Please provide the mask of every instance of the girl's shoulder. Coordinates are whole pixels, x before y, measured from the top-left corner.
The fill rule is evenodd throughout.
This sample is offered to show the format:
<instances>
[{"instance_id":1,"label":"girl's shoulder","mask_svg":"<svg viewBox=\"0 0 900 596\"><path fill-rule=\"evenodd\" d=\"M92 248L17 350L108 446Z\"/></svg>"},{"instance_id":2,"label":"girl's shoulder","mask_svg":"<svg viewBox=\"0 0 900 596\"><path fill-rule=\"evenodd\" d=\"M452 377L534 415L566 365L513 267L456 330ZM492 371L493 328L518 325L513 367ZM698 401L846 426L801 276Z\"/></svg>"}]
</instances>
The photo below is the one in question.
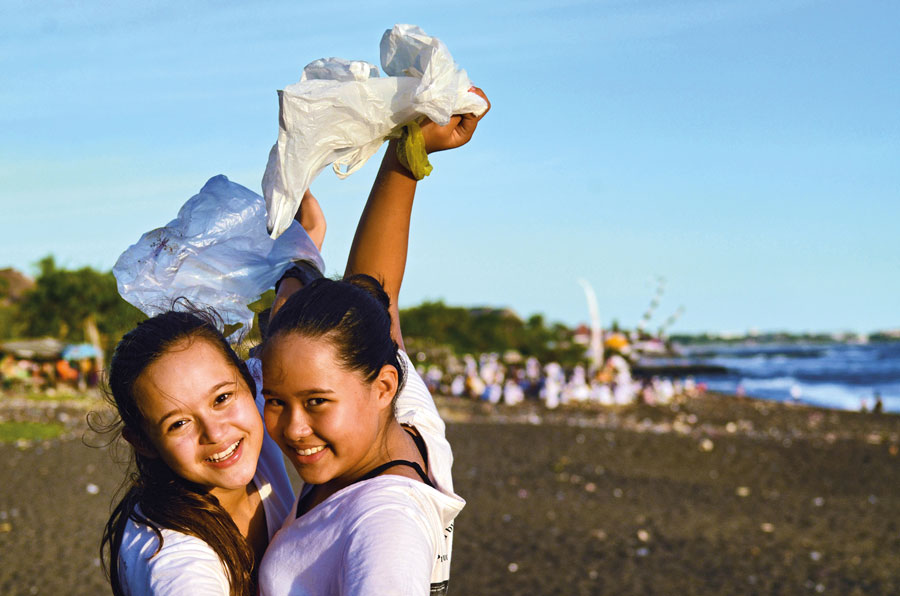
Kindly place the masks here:
<instances>
[{"instance_id":1,"label":"girl's shoulder","mask_svg":"<svg viewBox=\"0 0 900 596\"><path fill-rule=\"evenodd\" d=\"M223 563L209 545L200 538L162 527L158 532L148 524L129 518L125 526L118 561L120 579L127 594L191 594L195 596L211 594L228 594L230 589L226 571Z\"/></svg>"},{"instance_id":2,"label":"girl's shoulder","mask_svg":"<svg viewBox=\"0 0 900 596\"><path fill-rule=\"evenodd\" d=\"M466 501L454 494L447 494L418 480L398 475L383 475L354 484L333 495L333 507L322 508L322 520L339 518L343 520L345 531L350 532L359 527L390 527L394 525L416 528L427 534L450 523L464 507ZM328 504L328 499L310 512L314 513L320 506Z\"/></svg>"}]
</instances>

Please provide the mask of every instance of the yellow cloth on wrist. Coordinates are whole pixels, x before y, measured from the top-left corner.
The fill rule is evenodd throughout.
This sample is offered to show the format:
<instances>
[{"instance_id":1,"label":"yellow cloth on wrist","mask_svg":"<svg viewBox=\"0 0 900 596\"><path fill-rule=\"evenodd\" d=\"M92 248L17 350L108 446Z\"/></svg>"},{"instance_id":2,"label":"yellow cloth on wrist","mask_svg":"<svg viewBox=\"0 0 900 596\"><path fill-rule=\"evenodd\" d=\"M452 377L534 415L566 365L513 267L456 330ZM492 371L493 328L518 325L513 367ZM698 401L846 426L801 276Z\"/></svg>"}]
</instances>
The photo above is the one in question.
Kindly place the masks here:
<instances>
[{"instance_id":1,"label":"yellow cloth on wrist","mask_svg":"<svg viewBox=\"0 0 900 596\"><path fill-rule=\"evenodd\" d=\"M403 126L401 135L397 147L397 153L400 163L407 168L416 180L421 180L432 172L433 168L429 161L425 146L424 136L417 122L411 121Z\"/></svg>"}]
</instances>

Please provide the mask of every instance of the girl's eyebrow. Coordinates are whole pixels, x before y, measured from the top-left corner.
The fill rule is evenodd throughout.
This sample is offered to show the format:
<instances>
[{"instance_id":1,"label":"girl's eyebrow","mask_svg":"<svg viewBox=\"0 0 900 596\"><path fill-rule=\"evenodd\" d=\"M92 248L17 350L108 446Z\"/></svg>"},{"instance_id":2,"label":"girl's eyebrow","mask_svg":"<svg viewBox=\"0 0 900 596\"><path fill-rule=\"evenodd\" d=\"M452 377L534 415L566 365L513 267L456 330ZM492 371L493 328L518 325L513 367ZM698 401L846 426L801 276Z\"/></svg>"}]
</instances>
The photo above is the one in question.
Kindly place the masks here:
<instances>
[{"instance_id":1,"label":"girl's eyebrow","mask_svg":"<svg viewBox=\"0 0 900 596\"><path fill-rule=\"evenodd\" d=\"M335 393L332 389L318 388L311 388L307 389L296 391L289 395L293 397L304 397L308 395L334 394ZM276 396L277 392L267 389L264 384L261 394L269 396Z\"/></svg>"}]
</instances>

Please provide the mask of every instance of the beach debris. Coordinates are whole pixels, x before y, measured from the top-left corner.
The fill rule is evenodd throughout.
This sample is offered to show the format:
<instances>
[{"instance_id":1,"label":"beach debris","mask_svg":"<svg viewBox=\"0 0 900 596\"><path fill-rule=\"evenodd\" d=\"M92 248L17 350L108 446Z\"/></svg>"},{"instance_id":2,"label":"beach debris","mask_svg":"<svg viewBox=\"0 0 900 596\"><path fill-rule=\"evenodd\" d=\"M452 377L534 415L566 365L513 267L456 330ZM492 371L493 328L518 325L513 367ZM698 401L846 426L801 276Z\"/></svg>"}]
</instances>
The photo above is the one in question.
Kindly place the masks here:
<instances>
[{"instance_id":1,"label":"beach debris","mask_svg":"<svg viewBox=\"0 0 900 596\"><path fill-rule=\"evenodd\" d=\"M641 547L636 550L635 553L638 557L646 557L649 553L649 549L646 547Z\"/></svg>"},{"instance_id":2,"label":"beach debris","mask_svg":"<svg viewBox=\"0 0 900 596\"><path fill-rule=\"evenodd\" d=\"M0 533L7 533L12 531L12 524L8 522L3 522L1 523L0 524Z\"/></svg>"},{"instance_id":3,"label":"beach debris","mask_svg":"<svg viewBox=\"0 0 900 596\"><path fill-rule=\"evenodd\" d=\"M673 421L671 426L673 431L679 434L684 435L691 433L692 427L681 419L677 419Z\"/></svg>"},{"instance_id":4,"label":"beach debris","mask_svg":"<svg viewBox=\"0 0 900 596\"><path fill-rule=\"evenodd\" d=\"M596 492L597 488L596 484L592 482L589 482L584 485L584 490L587 492L592 493Z\"/></svg>"},{"instance_id":5,"label":"beach debris","mask_svg":"<svg viewBox=\"0 0 900 596\"><path fill-rule=\"evenodd\" d=\"M575 438L575 442L578 444L582 444L585 442L586 438L584 434L578 433Z\"/></svg>"},{"instance_id":6,"label":"beach debris","mask_svg":"<svg viewBox=\"0 0 900 596\"><path fill-rule=\"evenodd\" d=\"M570 482L573 484L580 484L585 480L581 476L576 474L572 474L570 477Z\"/></svg>"},{"instance_id":7,"label":"beach debris","mask_svg":"<svg viewBox=\"0 0 900 596\"><path fill-rule=\"evenodd\" d=\"M501 519L505 523L507 523L511 521L512 517L510 514L504 514Z\"/></svg>"},{"instance_id":8,"label":"beach debris","mask_svg":"<svg viewBox=\"0 0 900 596\"><path fill-rule=\"evenodd\" d=\"M88 483L85 489L88 494L94 495L99 494L100 490L98 486L97 485L92 483Z\"/></svg>"},{"instance_id":9,"label":"beach debris","mask_svg":"<svg viewBox=\"0 0 900 596\"><path fill-rule=\"evenodd\" d=\"M734 422L730 421L726 424L725 428L728 433L732 434L736 433L738 429L738 425Z\"/></svg>"},{"instance_id":10,"label":"beach debris","mask_svg":"<svg viewBox=\"0 0 900 596\"><path fill-rule=\"evenodd\" d=\"M563 472L566 467L572 461L566 456L562 456L554 463L554 471L558 472Z\"/></svg>"},{"instance_id":11,"label":"beach debris","mask_svg":"<svg viewBox=\"0 0 900 596\"><path fill-rule=\"evenodd\" d=\"M877 504L878 500L878 498L874 495L869 494L868 499L867 499L870 504L873 505Z\"/></svg>"},{"instance_id":12,"label":"beach debris","mask_svg":"<svg viewBox=\"0 0 900 596\"><path fill-rule=\"evenodd\" d=\"M818 507L822 507L823 506L825 502L824 498L820 497L815 497L812 502L814 506Z\"/></svg>"},{"instance_id":13,"label":"beach debris","mask_svg":"<svg viewBox=\"0 0 900 596\"><path fill-rule=\"evenodd\" d=\"M594 580L596 580L599 576L599 572L593 569L589 571L588 575L589 579Z\"/></svg>"},{"instance_id":14,"label":"beach debris","mask_svg":"<svg viewBox=\"0 0 900 596\"><path fill-rule=\"evenodd\" d=\"M605 540L607 537L607 533L602 529L597 528L591 531L591 536L599 540Z\"/></svg>"},{"instance_id":15,"label":"beach debris","mask_svg":"<svg viewBox=\"0 0 900 596\"><path fill-rule=\"evenodd\" d=\"M529 495L528 491L523 488L518 490L517 494L518 498L523 499L527 499Z\"/></svg>"},{"instance_id":16,"label":"beach debris","mask_svg":"<svg viewBox=\"0 0 900 596\"><path fill-rule=\"evenodd\" d=\"M747 497L749 496L751 492L749 487L743 486L738 486L735 492L737 496L742 497Z\"/></svg>"},{"instance_id":17,"label":"beach debris","mask_svg":"<svg viewBox=\"0 0 900 596\"><path fill-rule=\"evenodd\" d=\"M615 488L612 493L615 498L621 498L623 495L623 491L619 488Z\"/></svg>"},{"instance_id":18,"label":"beach debris","mask_svg":"<svg viewBox=\"0 0 900 596\"><path fill-rule=\"evenodd\" d=\"M773 524L768 522L765 522L760 525L760 528L763 532L768 533L773 533L775 529L774 525Z\"/></svg>"},{"instance_id":19,"label":"beach debris","mask_svg":"<svg viewBox=\"0 0 900 596\"><path fill-rule=\"evenodd\" d=\"M884 439L882 435L878 433L871 433L866 436L866 442L871 445L881 445Z\"/></svg>"},{"instance_id":20,"label":"beach debris","mask_svg":"<svg viewBox=\"0 0 900 596\"><path fill-rule=\"evenodd\" d=\"M820 561L822 557L822 553L818 551L811 551L809 554L811 560L815 562L816 562Z\"/></svg>"},{"instance_id":21,"label":"beach debris","mask_svg":"<svg viewBox=\"0 0 900 596\"><path fill-rule=\"evenodd\" d=\"M711 452L714 448L714 444L712 440L706 437L700 444L701 451L707 452Z\"/></svg>"},{"instance_id":22,"label":"beach debris","mask_svg":"<svg viewBox=\"0 0 900 596\"><path fill-rule=\"evenodd\" d=\"M651 537L650 532L644 529L639 529L636 534L638 539L642 542L648 542Z\"/></svg>"},{"instance_id":23,"label":"beach debris","mask_svg":"<svg viewBox=\"0 0 900 596\"><path fill-rule=\"evenodd\" d=\"M519 570L519 566L516 562L512 562L508 564L508 571L511 573L515 573Z\"/></svg>"},{"instance_id":24,"label":"beach debris","mask_svg":"<svg viewBox=\"0 0 900 596\"><path fill-rule=\"evenodd\" d=\"M900 449L897 444L893 444L889 446L888 451L890 455L895 457L900 453Z\"/></svg>"}]
</instances>

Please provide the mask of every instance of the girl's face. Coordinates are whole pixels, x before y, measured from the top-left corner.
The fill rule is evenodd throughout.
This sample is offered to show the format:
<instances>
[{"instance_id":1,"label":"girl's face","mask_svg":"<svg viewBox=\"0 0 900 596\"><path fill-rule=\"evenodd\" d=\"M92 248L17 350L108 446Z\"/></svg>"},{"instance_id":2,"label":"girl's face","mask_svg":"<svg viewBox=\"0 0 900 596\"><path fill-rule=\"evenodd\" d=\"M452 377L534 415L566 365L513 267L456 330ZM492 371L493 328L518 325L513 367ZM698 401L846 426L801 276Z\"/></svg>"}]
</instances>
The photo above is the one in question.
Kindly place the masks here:
<instances>
[{"instance_id":1,"label":"girl's face","mask_svg":"<svg viewBox=\"0 0 900 596\"><path fill-rule=\"evenodd\" d=\"M211 493L217 496L245 489L254 476L261 448L264 429L253 396L240 373L209 340L196 338L177 343L164 355L145 369L135 382L134 392L144 419L144 429L153 455L160 457L176 474L187 480L211 489Z\"/></svg>"},{"instance_id":2,"label":"girl's face","mask_svg":"<svg viewBox=\"0 0 900 596\"><path fill-rule=\"evenodd\" d=\"M383 367L375 381L369 383L358 373L346 370L339 364L337 353L329 341L321 339L311 339L289 332L278 335L269 341L262 355L265 403L264 416L267 430L293 464L304 481L313 484L323 484L334 480L343 485L352 482L379 463L382 455L382 435L396 387L396 370L389 366Z\"/></svg>"}]
</instances>

